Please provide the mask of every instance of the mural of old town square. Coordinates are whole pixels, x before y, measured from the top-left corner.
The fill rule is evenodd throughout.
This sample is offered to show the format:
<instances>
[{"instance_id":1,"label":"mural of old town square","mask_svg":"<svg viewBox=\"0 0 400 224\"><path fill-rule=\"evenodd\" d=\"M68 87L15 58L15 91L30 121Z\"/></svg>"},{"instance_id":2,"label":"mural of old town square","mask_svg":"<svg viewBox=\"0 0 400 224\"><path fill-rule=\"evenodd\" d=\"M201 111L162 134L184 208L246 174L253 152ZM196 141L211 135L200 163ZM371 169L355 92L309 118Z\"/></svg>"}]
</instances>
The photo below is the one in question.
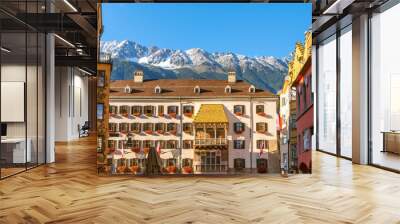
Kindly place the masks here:
<instances>
[{"instance_id":1,"label":"mural of old town square","mask_svg":"<svg viewBox=\"0 0 400 224\"><path fill-rule=\"evenodd\" d=\"M311 42L309 5L269 4L254 5L248 4L170 4L166 5L146 4L103 4L103 22L100 46L101 60L98 66L98 102L97 111L99 131L97 153L98 172L102 175L184 175L202 174L211 175L258 173L311 173L311 150L313 131L313 97L311 93Z\"/></svg>"}]
</instances>

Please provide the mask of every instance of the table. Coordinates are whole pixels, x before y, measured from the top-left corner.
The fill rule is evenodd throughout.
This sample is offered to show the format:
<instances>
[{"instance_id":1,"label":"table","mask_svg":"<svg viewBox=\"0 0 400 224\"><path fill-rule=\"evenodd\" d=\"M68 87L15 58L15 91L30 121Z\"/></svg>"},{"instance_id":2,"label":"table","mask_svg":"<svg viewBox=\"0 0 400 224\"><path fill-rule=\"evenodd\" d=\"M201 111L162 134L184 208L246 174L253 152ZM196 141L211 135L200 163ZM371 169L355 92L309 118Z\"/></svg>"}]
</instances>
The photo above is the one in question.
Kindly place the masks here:
<instances>
[{"instance_id":1,"label":"table","mask_svg":"<svg viewBox=\"0 0 400 224\"><path fill-rule=\"evenodd\" d=\"M400 154L400 131L385 131L380 133L384 134L383 135L383 151L381 152L389 152L393 153Z\"/></svg>"},{"instance_id":2,"label":"table","mask_svg":"<svg viewBox=\"0 0 400 224\"><path fill-rule=\"evenodd\" d=\"M30 138L27 139L23 138L7 138L5 139L1 139L1 159L5 160L5 163L22 164L22 163L31 162L31 145L32 143ZM25 146L26 142L28 143L25 152Z\"/></svg>"}]
</instances>

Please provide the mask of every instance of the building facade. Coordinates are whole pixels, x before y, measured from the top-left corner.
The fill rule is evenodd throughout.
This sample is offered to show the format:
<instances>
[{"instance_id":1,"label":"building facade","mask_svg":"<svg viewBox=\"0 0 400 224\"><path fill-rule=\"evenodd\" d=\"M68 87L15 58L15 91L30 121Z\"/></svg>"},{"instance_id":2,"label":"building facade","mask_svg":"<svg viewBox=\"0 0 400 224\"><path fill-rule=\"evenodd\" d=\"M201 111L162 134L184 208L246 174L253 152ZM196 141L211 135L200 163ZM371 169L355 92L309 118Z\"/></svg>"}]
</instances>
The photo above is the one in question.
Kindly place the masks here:
<instances>
[{"instance_id":1,"label":"building facade","mask_svg":"<svg viewBox=\"0 0 400 224\"><path fill-rule=\"evenodd\" d=\"M311 54L312 46L312 41L311 34L309 31L306 35L305 45L305 49L303 57L304 63L295 80L292 85L296 88L297 115L296 117L297 139L297 159L298 169L303 173L310 173L312 165L311 155L312 145L312 136L314 132L313 102L312 81Z\"/></svg>"},{"instance_id":2,"label":"building facade","mask_svg":"<svg viewBox=\"0 0 400 224\"><path fill-rule=\"evenodd\" d=\"M143 173L146 161L146 155L152 147L159 148L159 154L162 160L164 173L192 173L197 174L247 172L258 172L263 173L280 171L280 156L278 143L277 118L279 97L269 92L257 89L253 86L243 81L238 81L234 72L228 73L228 80L144 80L144 72L136 71L133 80L122 80L111 82L109 102L109 111L110 115L108 133L108 139L107 172L114 174L128 173L139 174Z\"/></svg>"}]
</instances>

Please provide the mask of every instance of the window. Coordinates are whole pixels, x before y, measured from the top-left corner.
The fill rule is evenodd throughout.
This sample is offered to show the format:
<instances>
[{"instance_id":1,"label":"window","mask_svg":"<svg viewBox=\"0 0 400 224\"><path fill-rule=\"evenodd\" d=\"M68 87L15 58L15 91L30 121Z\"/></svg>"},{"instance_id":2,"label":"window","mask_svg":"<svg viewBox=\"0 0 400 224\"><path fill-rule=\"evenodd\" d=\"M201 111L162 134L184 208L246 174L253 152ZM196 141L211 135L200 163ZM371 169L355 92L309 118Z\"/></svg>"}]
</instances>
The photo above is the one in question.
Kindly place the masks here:
<instances>
[{"instance_id":1,"label":"window","mask_svg":"<svg viewBox=\"0 0 400 224\"><path fill-rule=\"evenodd\" d=\"M132 115L136 116L140 116L142 113L142 107L140 106L132 106Z\"/></svg>"},{"instance_id":2,"label":"window","mask_svg":"<svg viewBox=\"0 0 400 224\"><path fill-rule=\"evenodd\" d=\"M249 92L251 93L255 93L256 88L254 87L256 86L252 85L249 87Z\"/></svg>"},{"instance_id":3,"label":"window","mask_svg":"<svg viewBox=\"0 0 400 224\"><path fill-rule=\"evenodd\" d=\"M192 117L194 109L194 106L189 105L185 105L184 107L183 105L183 111L184 115L188 117Z\"/></svg>"},{"instance_id":4,"label":"window","mask_svg":"<svg viewBox=\"0 0 400 224\"><path fill-rule=\"evenodd\" d=\"M176 140L168 140L166 143L166 148L169 149L176 149L178 145L178 141Z\"/></svg>"},{"instance_id":5,"label":"window","mask_svg":"<svg viewBox=\"0 0 400 224\"><path fill-rule=\"evenodd\" d=\"M105 72L104 70L100 70L98 71L97 82L97 86L100 87L104 87L105 79Z\"/></svg>"},{"instance_id":6,"label":"window","mask_svg":"<svg viewBox=\"0 0 400 224\"><path fill-rule=\"evenodd\" d=\"M231 93L231 86L227 85L225 88L225 93Z\"/></svg>"},{"instance_id":7,"label":"window","mask_svg":"<svg viewBox=\"0 0 400 224\"><path fill-rule=\"evenodd\" d=\"M155 131L160 134L164 133L165 129L165 124L163 123L156 123L155 126Z\"/></svg>"},{"instance_id":8,"label":"window","mask_svg":"<svg viewBox=\"0 0 400 224\"><path fill-rule=\"evenodd\" d=\"M245 159L241 158L235 158L234 161L234 166L235 170L241 170L245 168Z\"/></svg>"},{"instance_id":9,"label":"window","mask_svg":"<svg viewBox=\"0 0 400 224\"><path fill-rule=\"evenodd\" d=\"M194 89L194 93L199 94L201 93L201 90L199 86L195 86Z\"/></svg>"},{"instance_id":10,"label":"window","mask_svg":"<svg viewBox=\"0 0 400 224\"><path fill-rule=\"evenodd\" d=\"M193 141L191 140L183 140L183 149L192 149L193 147Z\"/></svg>"},{"instance_id":11,"label":"window","mask_svg":"<svg viewBox=\"0 0 400 224\"><path fill-rule=\"evenodd\" d=\"M115 150L115 149L117 146L117 144L115 140L108 140L108 148L111 150Z\"/></svg>"},{"instance_id":12,"label":"window","mask_svg":"<svg viewBox=\"0 0 400 224\"><path fill-rule=\"evenodd\" d=\"M118 113L118 107L116 106L110 105L109 108L109 113L112 115L114 115Z\"/></svg>"},{"instance_id":13,"label":"window","mask_svg":"<svg viewBox=\"0 0 400 224\"><path fill-rule=\"evenodd\" d=\"M129 124L127 123L120 123L119 126L119 131L123 133L128 133L129 129Z\"/></svg>"},{"instance_id":14,"label":"window","mask_svg":"<svg viewBox=\"0 0 400 224\"><path fill-rule=\"evenodd\" d=\"M256 112L258 115L265 116L264 105L256 105Z\"/></svg>"},{"instance_id":15,"label":"window","mask_svg":"<svg viewBox=\"0 0 400 224\"><path fill-rule=\"evenodd\" d=\"M201 163L200 165L196 165L196 170L202 172L225 172L227 168L227 166L223 164L221 164L221 152L219 151L204 151L200 152Z\"/></svg>"},{"instance_id":16,"label":"window","mask_svg":"<svg viewBox=\"0 0 400 224\"><path fill-rule=\"evenodd\" d=\"M156 140L154 146L155 144L155 147L159 146L157 145L160 144L160 149L162 149L166 147L166 141L164 140Z\"/></svg>"},{"instance_id":17,"label":"window","mask_svg":"<svg viewBox=\"0 0 400 224\"><path fill-rule=\"evenodd\" d=\"M163 105L159 105L158 108L158 116L164 116L164 106Z\"/></svg>"},{"instance_id":18,"label":"window","mask_svg":"<svg viewBox=\"0 0 400 224\"><path fill-rule=\"evenodd\" d=\"M256 123L256 131L260 133L266 133L268 130L268 124L264 122L260 122Z\"/></svg>"},{"instance_id":19,"label":"window","mask_svg":"<svg viewBox=\"0 0 400 224\"><path fill-rule=\"evenodd\" d=\"M244 133L245 128L245 124L241 122L238 122L234 123L234 132L238 134L242 133L243 131Z\"/></svg>"},{"instance_id":20,"label":"window","mask_svg":"<svg viewBox=\"0 0 400 224\"><path fill-rule=\"evenodd\" d=\"M129 115L129 108L130 110L129 106L125 105L121 105L120 108L120 114L123 116L128 117Z\"/></svg>"},{"instance_id":21,"label":"window","mask_svg":"<svg viewBox=\"0 0 400 224\"><path fill-rule=\"evenodd\" d=\"M124 92L127 93L131 93L131 88L128 86L127 86L124 88Z\"/></svg>"},{"instance_id":22,"label":"window","mask_svg":"<svg viewBox=\"0 0 400 224\"><path fill-rule=\"evenodd\" d=\"M143 113L147 116L153 116L155 112L155 107L153 106L144 106L143 109Z\"/></svg>"},{"instance_id":23,"label":"window","mask_svg":"<svg viewBox=\"0 0 400 224\"><path fill-rule=\"evenodd\" d=\"M305 129L303 133L303 150L306 151L311 149L311 139L312 135L311 133L311 129Z\"/></svg>"},{"instance_id":24,"label":"window","mask_svg":"<svg viewBox=\"0 0 400 224\"><path fill-rule=\"evenodd\" d=\"M117 132L117 130L118 124L116 123L109 123L108 127L109 125L109 132Z\"/></svg>"},{"instance_id":25,"label":"window","mask_svg":"<svg viewBox=\"0 0 400 224\"><path fill-rule=\"evenodd\" d=\"M176 117L177 113L178 115L179 110L178 106L168 106L167 111L168 115L172 117Z\"/></svg>"},{"instance_id":26,"label":"window","mask_svg":"<svg viewBox=\"0 0 400 224\"><path fill-rule=\"evenodd\" d=\"M168 123L167 126L167 132L169 132L171 134L176 134L177 132L177 124L175 123Z\"/></svg>"},{"instance_id":27,"label":"window","mask_svg":"<svg viewBox=\"0 0 400 224\"><path fill-rule=\"evenodd\" d=\"M266 140L257 140L256 143L257 149L268 149L268 141Z\"/></svg>"},{"instance_id":28,"label":"window","mask_svg":"<svg viewBox=\"0 0 400 224\"><path fill-rule=\"evenodd\" d=\"M131 123L131 132L136 133L140 133L141 131L141 124L139 123Z\"/></svg>"},{"instance_id":29,"label":"window","mask_svg":"<svg viewBox=\"0 0 400 224\"><path fill-rule=\"evenodd\" d=\"M182 167L192 167L193 165L193 160L188 158L184 158L186 159L182 159Z\"/></svg>"},{"instance_id":30,"label":"window","mask_svg":"<svg viewBox=\"0 0 400 224\"><path fill-rule=\"evenodd\" d=\"M233 141L234 145L234 149L244 149L245 147L245 140L235 140Z\"/></svg>"},{"instance_id":31,"label":"window","mask_svg":"<svg viewBox=\"0 0 400 224\"><path fill-rule=\"evenodd\" d=\"M336 120L337 118L336 109L337 93L336 89L337 81L337 72L336 70L337 66L336 62L337 58L337 54L336 35L333 36L322 42L318 48L318 61L317 65L318 85L317 89L318 105L316 113L318 114L318 139L319 149L336 154L337 144L336 140L337 126Z\"/></svg>"},{"instance_id":32,"label":"window","mask_svg":"<svg viewBox=\"0 0 400 224\"><path fill-rule=\"evenodd\" d=\"M192 134L193 130L193 124L191 123L183 123L183 132L187 133L188 134Z\"/></svg>"},{"instance_id":33,"label":"window","mask_svg":"<svg viewBox=\"0 0 400 224\"><path fill-rule=\"evenodd\" d=\"M151 123L144 123L143 126L143 131L148 134L152 134L153 132L153 124Z\"/></svg>"},{"instance_id":34,"label":"window","mask_svg":"<svg viewBox=\"0 0 400 224\"><path fill-rule=\"evenodd\" d=\"M162 90L160 86L158 85L157 85L154 90L155 93L157 94L161 94L162 92Z\"/></svg>"},{"instance_id":35,"label":"window","mask_svg":"<svg viewBox=\"0 0 400 224\"><path fill-rule=\"evenodd\" d=\"M234 108L234 112L237 116L241 116L245 114L245 106L243 105L235 105Z\"/></svg>"},{"instance_id":36,"label":"window","mask_svg":"<svg viewBox=\"0 0 400 224\"><path fill-rule=\"evenodd\" d=\"M148 149L152 147L154 147L154 141L152 140L144 140L143 143L143 148L147 148Z\"/></svg>"}]
</instances>

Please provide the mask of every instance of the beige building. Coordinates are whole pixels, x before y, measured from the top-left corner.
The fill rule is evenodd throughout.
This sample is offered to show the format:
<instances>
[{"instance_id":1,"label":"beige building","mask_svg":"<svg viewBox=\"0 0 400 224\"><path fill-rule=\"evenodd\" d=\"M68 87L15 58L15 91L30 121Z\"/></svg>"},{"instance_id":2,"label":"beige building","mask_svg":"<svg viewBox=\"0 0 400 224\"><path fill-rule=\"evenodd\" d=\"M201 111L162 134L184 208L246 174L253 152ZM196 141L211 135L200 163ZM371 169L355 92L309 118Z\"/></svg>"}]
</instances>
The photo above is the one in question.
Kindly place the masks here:
<instances>
[{"instance_id":1,"label":"beige building","mask_svg":"<svg viewBox=\"0 0 400 224\"><path fill-rule=\"evenodd\" d=\"M110 99L110 112L108 145L110 153L108 157L112 173L123 173L130 172L139 173L143 171L147 153L150 148L160 146L161 150L160 155L165 171L169 173L219 173L242 172L280 172L280 157L278 144L277 116L279 97L269 92L258 89L243 81L236 80L236 75L233 71L228 74L228 80L144 80L144 72L136 71L133 80L122 80L111 82ZM135 166L130 170L121 168Z\"/></svg>"}]
</instances>

